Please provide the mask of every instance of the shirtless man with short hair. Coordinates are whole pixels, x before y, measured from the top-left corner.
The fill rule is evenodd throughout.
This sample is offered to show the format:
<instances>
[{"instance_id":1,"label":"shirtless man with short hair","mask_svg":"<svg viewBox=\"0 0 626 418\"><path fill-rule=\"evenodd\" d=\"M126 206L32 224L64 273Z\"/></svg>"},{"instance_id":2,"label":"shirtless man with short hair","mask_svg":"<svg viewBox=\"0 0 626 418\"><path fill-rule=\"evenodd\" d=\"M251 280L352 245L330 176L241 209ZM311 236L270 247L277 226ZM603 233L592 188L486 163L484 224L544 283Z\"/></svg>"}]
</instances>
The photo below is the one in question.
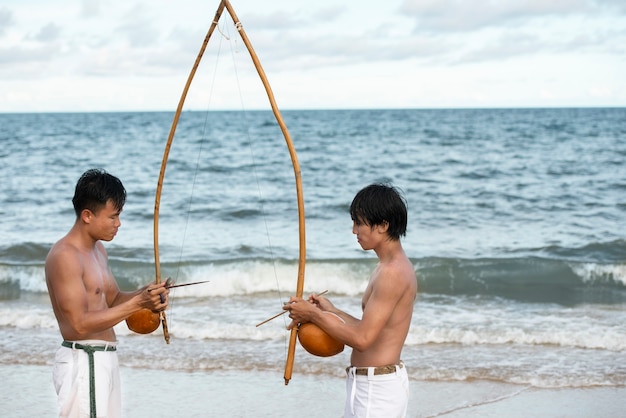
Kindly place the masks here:
<instances>
[{"instance_id":1,"label":"shirtless man with short hair","mask_svg":"<svg viewBox=\"0 0 626 418\"><path fill-rule=\"evenodd\" d=\"M289 310L292 321L287 329L291 329L301 323L311 322L319 326L331 336L352 348L351 363L347 370L345 417L377 417L386 418L407 416L409 389L407 370L401 360L401 352L410 327L414 303L417 293L417 281L414 268L404 251L399 239L406 234L407 208L404 200L394 187L380 184L373 184L361 190L355 197L349 210L353 221L353 231L363 250L373 250L380 261L371 275L362 300L363 316L358 319L337 308L325 297L313 295L306 301L300 298L292 297L284 309ZM333 312L346 322L341 322L322 312Z\"/></svg>"},{"instance_id":2,"label":"shirtless man with short hair","mask_svg":"<svg viewBox=\"0 0 626 418\"><path fill-rule=\"evenodd\" d=\"M77 183L73 203L76 214L76 220L71 230L52 247L47 257L45 267L46 281L52 306L64 341L56 354L53 376L61 417L84 417L97 416L121 417L119 368L116 350L117 341L113 327L134 313L144 308L157 312L167 309L169 292L164 283L147 285L133 292L121 292L108 265L108 255L101 241L112 241L121 225L120 216L127 195L121 181L103 170L93 169L84 173Z\"/></svg>"}]
</instances>

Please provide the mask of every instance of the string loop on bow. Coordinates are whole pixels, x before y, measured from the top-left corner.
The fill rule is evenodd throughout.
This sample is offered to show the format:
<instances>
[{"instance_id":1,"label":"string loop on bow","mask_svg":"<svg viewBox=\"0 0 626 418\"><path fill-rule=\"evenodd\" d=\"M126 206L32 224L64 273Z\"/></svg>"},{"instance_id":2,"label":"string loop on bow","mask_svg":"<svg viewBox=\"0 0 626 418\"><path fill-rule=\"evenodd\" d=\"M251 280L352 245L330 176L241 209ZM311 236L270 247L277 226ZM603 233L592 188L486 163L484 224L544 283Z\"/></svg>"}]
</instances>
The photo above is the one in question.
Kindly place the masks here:
<instances>
[{"instance_id":1,"label":"string loop on bow","mask_svg":"<svg viewBox=\"0 0 626 418\"><path fill-rule=\"evenodd\" d=\"M217 26L225 7L230 15L248 51L264 87L274 115L284 137L294 170L299 224L299 255L296 293L296 297L302 297L304 286L304 274L306 259L306 245L304 201L300 166L294 145L288 130L276 103L271 87L259 60L236 13L228 0L222 0L218 7L214 18L200 49L183 90L171 127L165 149L158 180L155 198L154 219L154 249L156 282L160 283L161 278L159 254L158 227L160 200L167 161L182 109L191 84L211 36ZM292 328L290 337L284 376L286 386L292 375L297 337L297 330ZM163 312L161 318L165 340L169 344L169 335L165 316Z\"/></svg>"}]
</instances>

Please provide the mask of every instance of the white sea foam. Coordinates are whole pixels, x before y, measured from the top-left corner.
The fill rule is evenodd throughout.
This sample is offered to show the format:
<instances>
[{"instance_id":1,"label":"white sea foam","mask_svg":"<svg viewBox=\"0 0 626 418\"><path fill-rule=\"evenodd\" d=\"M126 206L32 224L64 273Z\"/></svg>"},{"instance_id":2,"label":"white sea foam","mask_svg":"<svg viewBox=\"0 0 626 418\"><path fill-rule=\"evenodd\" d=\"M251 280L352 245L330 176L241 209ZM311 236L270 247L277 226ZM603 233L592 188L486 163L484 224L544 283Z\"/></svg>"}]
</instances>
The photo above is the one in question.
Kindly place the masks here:
<instances>
[{"instance_id":1,"label":"white sea foam","mask_svg":"<svg viewBox=\"0 0 626 418\"><path fill-rule=\"evenodd\" d=\"M614 221L622 217L623 176L613 175L623 159L623 109L460 110L292 111L290 129L301 149L309 256L305 271L305 294L327 290L330 300L357 316L361 313L360 298L376 258L361 251L350 232L348 206L355 192L372 181L389 181L402 188L409 203L409 228L402 244L418 270L425 269L413 323L403 354L413 379L485 379L541 386L624 385L626 370L623 365L625 328L623 234ZM178 283L209 280L208 284L172 289L168 316L173 342L165 347L161 335L135 336L122 323L116 327L126 357L132 367L172 369L283 368L285 315L257 329L255 324L279 312L284 301L296 291L298 240L292 169L279 134L266 126L271 117L266 111L248 114L263 156L255 163L264 202L259 204L248 170L241 170L242 134L230 135L239 120L237 113L223 112L210 120L219 136L210 138L212 154L198 163L198 131L208 116L189 111L180 125L161 201L161 254L167 269L182 258ZM153 277L151 228L155 183L161 158L160 149L172 119L159 113L1 115L3 153L0 168L2 209L0 267L0 361L6 364L47 362L61 339L47 298L43 270L46 250L70 228L74 218L71 203L72 190L81 172L97 163L122 179L128 192L120 233L109 247L112 268L124 287L135 287ZM321 360L308 356L305 368L321 375L344 361L345 357ZM386 137L384 151L372 159L372 150L380 150L381 137ZM190 181L197 176L191 209ZM273 251L268 251L267 235L271 235ZM85 150L77 161L75 149ZM184 251L177 247L184 237Z\"/></svg>"},{"instance_id":2,"label":"white sea foam","mask_svg":"<svg viewBox=\"0 0 626 418\"><path fill-rule=\"evenodd\" d=\"M173 289L172 292L181 297L204 297L217 296L248 295L260 293L266 293L291 295L295 294L298 272L298 267L296 262L288 264L281 262L273 263L265 261L243 261L228 263L211 263L200 266L188 266L181 268L178 283L182 283L209 280L211 283ZM319 293L327 289L330 294L356 296L362 293L366 287L369 275L369 266L363 266L353 262L333 262L329 263L321 262L309 263L305 266L304 297L311 293Z\"/></svg>"},{"instance_id":3,"label":"white sea foam","mask_svg":"<svg viewBox=\"0 0 626 418\"><path fill-rule=\"evenodd\" d=\"M47 292L47 289L45 279L45 274L43 266L4 265L0 265L0 283L18 283L21 290L32 292Z\"/></svg>"},{"instance_id":4,"label":"white sea foam","mask_svg":"<svg viewBox=\"0 0 626 418\"><path fill-rule=\"evenodd\" d=\"M570 266L574 272L586 282L603 281L612 280L625 286L626 286L626 264L610 264L588 263L570 263Z\"/></svg>"}]
</instances>

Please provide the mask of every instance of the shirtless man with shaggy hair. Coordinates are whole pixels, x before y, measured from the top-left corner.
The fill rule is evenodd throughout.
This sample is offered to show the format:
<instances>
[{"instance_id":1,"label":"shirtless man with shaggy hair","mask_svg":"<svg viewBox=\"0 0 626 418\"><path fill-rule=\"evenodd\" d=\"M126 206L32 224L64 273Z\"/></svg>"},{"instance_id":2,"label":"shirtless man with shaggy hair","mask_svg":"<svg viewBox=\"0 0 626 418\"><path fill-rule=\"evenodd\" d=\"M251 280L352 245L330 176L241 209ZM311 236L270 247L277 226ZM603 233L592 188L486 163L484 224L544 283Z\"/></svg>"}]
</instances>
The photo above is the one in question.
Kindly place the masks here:
<instances>
[{"instance_id":1,"label":"shirtless man with shaggy hair","mask_svg":"<svg viewBox=\"0 0 626 418\"><path fill-rule=\"evenodd\" d=\"M401 352L409 330L417 291L417 282L414 268L403 249L399 238L406 234L407 210L405 201L395 188L381 184L373 184L361 190L352 201L350 212L353 222L353 233L364 250L373 250L380 261L371 275L362 300L363 313L360 320L337 308L325 297L312 295L306 300L294 297L284 307L292 320L287 329L293 328L302 323L313 322L332 337L352 347L351 364L347 369L345 418L359 417L382 418L405 417L407 413L409 385L406 367L401 360ZM344 321L338 321L323 312L332 312Z\"/></svg>"}]
</instances>

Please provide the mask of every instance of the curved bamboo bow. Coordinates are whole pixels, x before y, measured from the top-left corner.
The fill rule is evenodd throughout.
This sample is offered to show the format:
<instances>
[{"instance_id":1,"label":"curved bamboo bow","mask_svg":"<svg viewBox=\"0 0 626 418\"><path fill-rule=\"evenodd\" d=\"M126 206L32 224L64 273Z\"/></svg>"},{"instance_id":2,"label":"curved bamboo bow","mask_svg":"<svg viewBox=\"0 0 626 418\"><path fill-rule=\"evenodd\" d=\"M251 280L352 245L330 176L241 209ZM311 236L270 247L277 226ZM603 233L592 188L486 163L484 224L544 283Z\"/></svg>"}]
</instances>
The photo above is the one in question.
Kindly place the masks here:
<instances>
[{"instance_id":1,"label":"curved bamboo bow","mask_svg":"<svg viewBox=\"0 0 626 418\"><path fill-rule=\"evenodd\" d=\"M305 222L304 209L304 204L300 166L294 146L284 121L275 101L273 92L258 58L233 8L228 0L221 0L212 23L202 45L188 78L179 102L172 124L165 149L159 176L155 200L154 219L154 246L156 277L156 282L160 283L160 269L158 239L158 217L161 193L167 160L182 108L193 78L195 74L210 38L216 27L225 7L232 18L249 53L267 94L273 113L282 132L288 148L295 175L299 223L299 258L296 293L296 297L302 297L304 285L304 273L306 258ZM292 374L297 337L297 329L291 329L288 352L284 373L285 385L289 383ZM161 318L165 339L169 344L169 337L165 315L163 312Z\"/></svg>"}]
</instances>

